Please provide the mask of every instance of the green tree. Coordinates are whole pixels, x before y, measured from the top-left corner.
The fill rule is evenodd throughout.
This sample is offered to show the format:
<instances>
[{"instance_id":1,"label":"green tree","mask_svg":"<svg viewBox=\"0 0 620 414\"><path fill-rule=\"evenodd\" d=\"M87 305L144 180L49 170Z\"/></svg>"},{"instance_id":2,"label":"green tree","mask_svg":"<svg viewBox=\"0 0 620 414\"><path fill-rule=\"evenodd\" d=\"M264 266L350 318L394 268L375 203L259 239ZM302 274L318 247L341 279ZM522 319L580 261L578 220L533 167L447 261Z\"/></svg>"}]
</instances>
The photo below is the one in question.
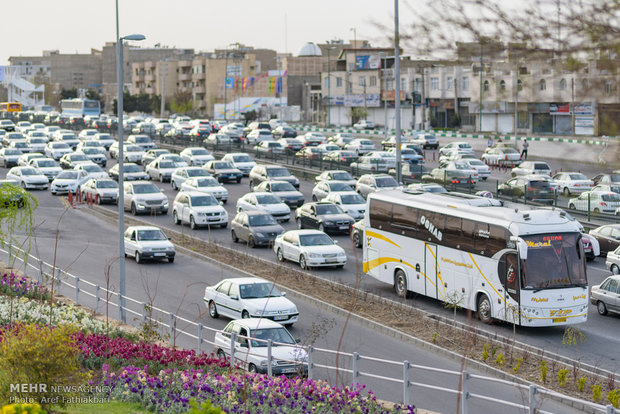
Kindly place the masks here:
<instances>
[{"instance_id":1,"label":"green tree","mask_svg":"<svg viewBox=\"0 0 620 414\"><path fill-rule=\"evenodd\" d=\"M170 108L172 112L180 114L185 114L193 110L192 100L192 96L191 92L187 91L184 92L178 91L170 103Z\"/></svg>"},{"instance_id":2,"label":"green tree","mask_svg":"<svg viewBox=\"0 0 620 414\"><path fill-rule=\"evenodd\" d=\"M70 89L64 89L64 87L61 91L60 95L60 99L70 99L77 98L78 93L76 88Z\"/></svg>"},{"instance_id":3,"label":"green tree","mask_svg":"<svg viewBox=\"0 0 620 414\"><path fill-rule=\"evenodd\" d=\"M256 111L254 110L250 110L252 111L248 111L243 114L245 119L246 125L250 122L255 121L258 117L258 115Z\"/></svg>"},{"instance_id":4,"label":"green tree","mask_svg":"<svg viewBox=\"0 0 620 414\"><path fill-rule=\"evenodd\" d=\"M20 245L25 252L24 258L30 250L30 236L34 227L34 212L38 205L38 200L30 192L26 191L15 185L5 184L0 187L0 241L7 244ZM23 241L17 236L27 235L26 248Z\"/></svg>"},{"instance_id":5,"label":"green tree","mask_svg":"<svg viewBox=\"0 0 620 414\"><path fill-rule=\"evenodd\" d=\"M367 109L363 107L352 107L350 110L350 114L352 125L356 123L360 120L366 118L368 113Z\"/></svg>"}]
</instances>

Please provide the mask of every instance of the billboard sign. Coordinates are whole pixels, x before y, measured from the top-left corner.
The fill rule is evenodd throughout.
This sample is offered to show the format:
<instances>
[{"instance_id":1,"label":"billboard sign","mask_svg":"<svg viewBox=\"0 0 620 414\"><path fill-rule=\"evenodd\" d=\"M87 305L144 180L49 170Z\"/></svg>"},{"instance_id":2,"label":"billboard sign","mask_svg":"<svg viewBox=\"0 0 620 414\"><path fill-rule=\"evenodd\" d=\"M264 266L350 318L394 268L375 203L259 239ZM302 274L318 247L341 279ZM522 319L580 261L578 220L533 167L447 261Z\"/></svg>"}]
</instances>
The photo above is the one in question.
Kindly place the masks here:
<instances>
[{"instance_id":1,"label":"billboard sign","mask_svg":"<svg viewBox=\"0 0 620 414\"><path fill-rule=\"evenodd\" d=\"M356 70L375 69L379 69L380 65L380 58L376 55L362 55L360 56L356 56L355 59L356 60L355 65Z\"/></svg>"}]
</instances>

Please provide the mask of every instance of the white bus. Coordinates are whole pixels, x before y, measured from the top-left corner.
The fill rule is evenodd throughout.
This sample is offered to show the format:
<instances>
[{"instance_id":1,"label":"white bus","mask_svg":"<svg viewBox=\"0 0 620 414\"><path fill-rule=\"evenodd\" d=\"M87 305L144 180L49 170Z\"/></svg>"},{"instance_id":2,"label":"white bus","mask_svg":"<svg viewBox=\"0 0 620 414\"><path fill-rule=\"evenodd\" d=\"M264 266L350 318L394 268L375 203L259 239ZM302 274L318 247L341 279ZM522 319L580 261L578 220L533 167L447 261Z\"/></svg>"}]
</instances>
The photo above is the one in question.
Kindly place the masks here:
<instances>
[{"instance_id":1,"label":"white bus","mask_svg":"<svg viewBox=\"0 0 620 414\"><path fill-rule=\"evenodd\" d=\"M399 190L370 193L365 217L365 241L363 245L363 268L365 273L383 282L392 284L397 294L405 298L411 292L427 296L477 312L482 322L489 323L495 319L527 326L554 326L586 322L589 299L586 272L586 262L582 243L579 223L569 219L563 211L549 209L525 210L490 205L482 206L475 199L449 193L422 193Z\"/></svg>"}]
</instances>

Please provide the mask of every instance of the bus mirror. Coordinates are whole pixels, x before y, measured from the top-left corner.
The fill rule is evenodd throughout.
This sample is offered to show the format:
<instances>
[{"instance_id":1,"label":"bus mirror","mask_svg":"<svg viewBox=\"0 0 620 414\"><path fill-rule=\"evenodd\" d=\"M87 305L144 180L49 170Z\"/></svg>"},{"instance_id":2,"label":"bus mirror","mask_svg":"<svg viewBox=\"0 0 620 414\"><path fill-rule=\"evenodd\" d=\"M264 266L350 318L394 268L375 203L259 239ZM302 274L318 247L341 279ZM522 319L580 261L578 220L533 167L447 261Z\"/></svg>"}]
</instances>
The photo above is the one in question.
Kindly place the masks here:
<instances>
[{"instance_id":1,"label":"bus mirror","mask_svg":"<svg viewBox=\"0 0 620 414\"><path fill-rule=\"evenodd\" d=\"M516 246L519 253L519 255L522 260L527 260L527 250L528 250L526 242L521 238L516 236L510 236L510 241L515 243Z\"/></svg>"}]
</instances>

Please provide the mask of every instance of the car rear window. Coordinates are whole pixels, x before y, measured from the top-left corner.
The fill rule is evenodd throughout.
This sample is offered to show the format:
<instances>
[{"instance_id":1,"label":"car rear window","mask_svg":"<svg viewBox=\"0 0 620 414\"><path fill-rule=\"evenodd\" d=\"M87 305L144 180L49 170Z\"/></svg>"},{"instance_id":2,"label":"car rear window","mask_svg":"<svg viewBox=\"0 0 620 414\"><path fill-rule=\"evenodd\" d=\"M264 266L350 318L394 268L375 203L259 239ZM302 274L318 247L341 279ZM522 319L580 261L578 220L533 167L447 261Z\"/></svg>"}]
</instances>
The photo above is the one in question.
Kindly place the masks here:
<instances>
[{"instance_id":1,"label":"car rear window","mask_svg":"<svg viewBox=\"0 0 620 414\"><path fill-rule=\"evenodd\" d=\"M619 202L620 200L620 195L616 194L603 194L601 197L603 201L612 202Z\"/></svg>"},{"instance_id":2,"label":"car rear window","mask_svg":"<svg viewBox=\"0 0 620 414\"><path fill-rule=\"evenodd\" d=\"M529 187L531 187L539 189L549 189L550 187L549 183L546 181L530 181L529 183Z\"/></svg>"},{"instance_id":3,"label":"car rear window","mask_svg":"<svg viewBox=\"0 0 620 414\"><path fill-rule=\"evenodd\" d=\"M534 169L539 170L550 170L549 166L545 163L535 163L534 165Z\"/></svg>"}]
</instances>

